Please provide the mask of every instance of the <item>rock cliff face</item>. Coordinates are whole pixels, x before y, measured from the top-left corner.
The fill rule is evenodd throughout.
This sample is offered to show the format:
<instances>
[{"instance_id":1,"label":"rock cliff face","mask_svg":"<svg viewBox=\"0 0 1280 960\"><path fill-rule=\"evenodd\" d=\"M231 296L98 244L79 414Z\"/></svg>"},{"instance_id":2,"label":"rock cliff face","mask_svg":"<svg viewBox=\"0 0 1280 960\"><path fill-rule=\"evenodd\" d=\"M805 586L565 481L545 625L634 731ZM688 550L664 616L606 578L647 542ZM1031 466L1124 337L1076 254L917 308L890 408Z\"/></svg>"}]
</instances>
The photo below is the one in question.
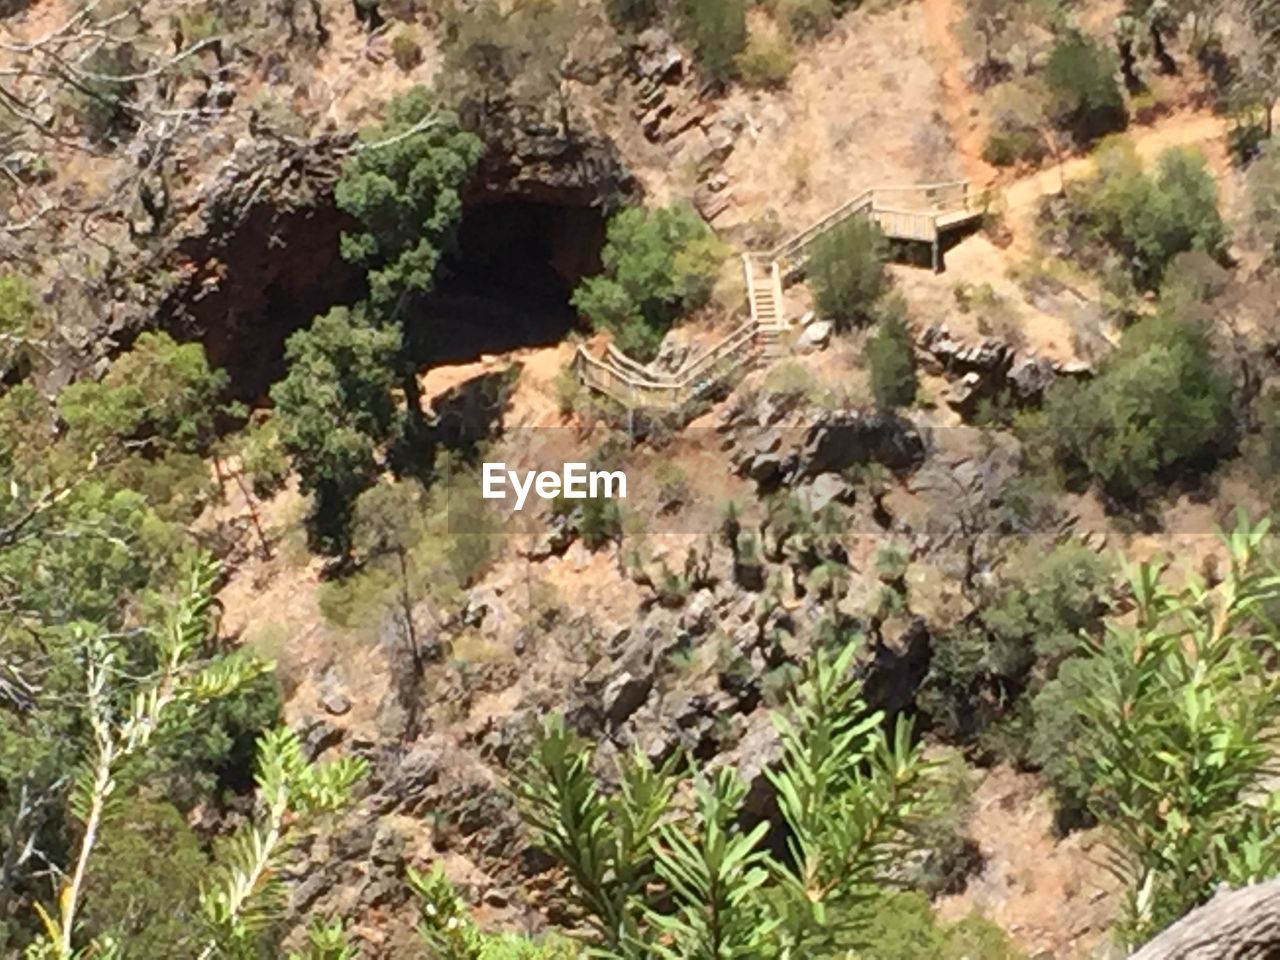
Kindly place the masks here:
<instances>
[{"instance_id":1,"label":"rock cliff face","mask_svg":"<svg viewBox=\"0 0 1280 960\"><path fill-rule=\"evenodd\" d=\"M640 186L626 166L617 148L608 138L590 129L564 126L527 113L515 112L489 118L484 135L489 145L467 197L468 203L516 199L562 206L596 206L608 214L640 198Z\"/></svg>"},{"instance_id":2,"label":"rock cliff face","mask_svg":"<svg viewBox=\"0 0 1280 960\"><path fill-rule=\"evenodd\" d=\"M333 189L354 139L354 132L303 140L260 133L242 138L211 173L165 195L167 214L151 239L122 255L118 274L132 278L128 285L103 285L101 322L82 342L82 367L127 344L142 330L155 327L204 343L212 363L228 368L236 396L254 402L283 372L283 341L329 306L353 302L363 296L363 275L339 256L339 236L352 222L334 204ZM609 139L584 131L567 135L554 126L511 117L496 127L466 198L468 213L491 204L531 204L543 211L534 223L529 256L545 258L562 282L564 298L580 277L598 269L606 215L637 197L638 187ZM484 226L468 232L484 239Z\"/></svg>"}]
</instances>

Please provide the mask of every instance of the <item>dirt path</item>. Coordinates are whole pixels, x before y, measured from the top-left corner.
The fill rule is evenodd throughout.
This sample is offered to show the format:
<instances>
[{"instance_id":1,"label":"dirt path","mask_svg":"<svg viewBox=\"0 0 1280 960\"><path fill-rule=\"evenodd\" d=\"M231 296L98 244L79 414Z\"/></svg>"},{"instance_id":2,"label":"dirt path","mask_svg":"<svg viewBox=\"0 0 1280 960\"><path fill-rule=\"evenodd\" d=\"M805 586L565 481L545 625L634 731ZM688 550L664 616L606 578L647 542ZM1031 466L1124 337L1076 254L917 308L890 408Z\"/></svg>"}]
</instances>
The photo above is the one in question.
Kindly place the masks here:
<instances>
[{"instance_id":1,"label":"dirt path","mask_svg":"<svg viewBox=\"0 0 1280 960\"><path fill-rule=\"evenodd\" d=\"M923 0L922 5L932 58L942 91L939 107L951 131L954 146L968 178L977 185L1000 184L1001 172L981 159L985 135L981 118L983 114L982 97L971 88L964 74L969 60L958 41L955 28L964 15L958 0ZM1226 124L1222 119L1207 113L1181 112L1158 119L1153 125L1130 128L1129 135L1143 161L1149 161L1169 146L1199 145L1205 151L1211 168L1221 183L1230 166L1225 147ZM1092 161L1088 156L1070 158L1060 169L1057 164L1003 184L1007 223L1015 238L1014 253L1028 253L1033 232L1031 221L1042 197L1060 191L1064 178L1069 181L1086 173Z\"/></svg>"},{"instance_id":2,"label":"dirt path","mask_svg":"<svg viewBox=\"0 0 1280 960\"><path fill-rule=\"evenodd\" d=\"M1205 154L1211 170L1221 184L1229 170L1230 162L1226 150L1226 121L1209 113L1185 112L1163 117L1150 126L1131 128L1127 136L1144 162L1149 162L1166 149L1178 146L1199 146ZM1016 247L1024 252L1034 231L1032 221L1043 197L1059 192L1063 184L1087 174L1093 163L1092 157L1087 155L1068 159L1060 168L1057 164L1008 183L1003 189L1007 225L1014 235Z\"/></svg>"},{"instance_id":3,"label":"dirt path","mask_svg":"<svg viewBox=\"0 0 1280 960\"><path fill-rule=\"evenodd\" d=\"M939 81L943 90L940 106L949 126L968 179L977 184L988 184L997 177L998 171L982 159L984 133L978 119L981 115L980 98L970 87L964 76L963 66L968 60L957 39L954 28L962 15L956 0L924 0L923 5L929 40Z\"/></svg>"}]
</instances>

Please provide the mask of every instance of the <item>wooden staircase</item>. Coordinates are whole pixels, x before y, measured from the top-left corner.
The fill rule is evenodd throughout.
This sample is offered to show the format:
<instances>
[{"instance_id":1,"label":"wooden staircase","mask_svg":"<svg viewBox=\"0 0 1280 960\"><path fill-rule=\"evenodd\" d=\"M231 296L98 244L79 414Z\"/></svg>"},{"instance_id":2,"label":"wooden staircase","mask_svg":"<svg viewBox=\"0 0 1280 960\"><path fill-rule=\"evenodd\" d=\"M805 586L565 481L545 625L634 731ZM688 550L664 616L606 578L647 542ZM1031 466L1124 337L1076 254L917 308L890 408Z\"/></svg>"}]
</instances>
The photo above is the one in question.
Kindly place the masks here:
<instances>
[{"instance_id":1,"label":"wooden staircase","mask_svg":"<svg viewBox=\"0 0 1280 960\"><path fill-rule=\"evenodd\" d=\"M742 254L749 318L716 344L691 360L674 374L655 371L610 346L603 358L595 358L580 346L572 363L582 385L608 396L629 408L646 407L669 411L684 410L734 374L757 363L782 357L788 350L790 329L785 313L784 284L803 274L813 244L823 235L853 217L865 216L875 221L889 239L931 243L934 269L940 269L940 244L944 234L972 224L985 215L991 196L972 191L967 181L899 187L878 187L861 193L769 251Z\"/></svg>"}]
</instances>

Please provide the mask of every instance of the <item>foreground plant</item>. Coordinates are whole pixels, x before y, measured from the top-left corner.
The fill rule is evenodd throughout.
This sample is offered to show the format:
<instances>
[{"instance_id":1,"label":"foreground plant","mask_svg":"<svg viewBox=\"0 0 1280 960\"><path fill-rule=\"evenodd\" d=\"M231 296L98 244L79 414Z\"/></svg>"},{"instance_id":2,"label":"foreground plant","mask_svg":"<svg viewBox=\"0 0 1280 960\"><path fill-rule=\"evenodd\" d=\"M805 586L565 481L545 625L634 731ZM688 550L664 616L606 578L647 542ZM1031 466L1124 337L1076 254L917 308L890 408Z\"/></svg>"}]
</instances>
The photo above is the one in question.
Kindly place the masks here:
<instances>
[{"instance_id":1,"label":"foreground plant","mask_svg":"<svg viewBox=\"0 0 1280 960\"><path fill-rule=\"evenodd\" d=\"M591 928L592 954L620 960L660 957L670 960L727 960L737 958L784 959L818 955L836 944L867 916L856 908L877 893L889 863L904 851L906 829L932 792L930 770L903 719L887 734L882 713L868 711L852 672L858 642L848 643L835 654L817 653L784 710L774 715L783 749L780 763L769 772L788 831L789 857L780 860L765 843L769 822L747 826L746 786L731 768L687 777L676 759L658 769L637 751L619 764L617 791L606 791L592 772L593 748L566 731L560 718L549 721L520 792L524 814L539 842L564 868L571 882L570 896ZM691 809L675 799L692 791Z\"/></svg>"},{"instance_id":2,"label":"foreground plant","mask_svg":"<svg viewBox=\"0 0 1280 960\"><path fill-rule=\"evenodd\" d=\"M1130 944L1141 943L1225 886L1242 886L1280 873L1280 790L1275 789L1276 751L1280 743L1280 680L1272 666L1280 641L1275 621L1280 585L1265 521L1254 526L1242 517L1234 531L1224 537L1230 565L1219 584L1187 572L1177 585L1149 564L1138 565L1131 576L1132 619L1109 621L1105 639L1065 665L1058 684L1076 713L1075 725L1082 733L1078 752L1089 791L1088 809L1109 831L1113 855L1112 868L1127 885L1119 934Z\"/></svg>"}]
</instances>

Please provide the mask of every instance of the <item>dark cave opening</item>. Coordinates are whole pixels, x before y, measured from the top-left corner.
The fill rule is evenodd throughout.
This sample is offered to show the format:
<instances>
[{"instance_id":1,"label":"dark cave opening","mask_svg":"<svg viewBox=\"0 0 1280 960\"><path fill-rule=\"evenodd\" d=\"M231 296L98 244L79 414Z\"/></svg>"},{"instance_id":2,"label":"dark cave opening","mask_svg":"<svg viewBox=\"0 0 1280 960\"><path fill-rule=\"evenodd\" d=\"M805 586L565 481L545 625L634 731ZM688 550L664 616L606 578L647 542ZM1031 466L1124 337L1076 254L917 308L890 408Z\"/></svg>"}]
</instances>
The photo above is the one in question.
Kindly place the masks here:
<instances>
[{"instance_id":1,"label":"dark cave opening","mask_svg":"<svg viewBox=\"0 0 1280 960\"><path fill-rule=\"evenodd\" d=\"M367 293L363 270L344 261L339 254L339 234L353 227L355 222L331 205L280 213L266 203L256 207L235 232L212 243L193 241L182 250L188 261L197 266L161 310L161 324L182 339L192 337L203 342L210 364L227 370L232 398L255 405L265 403L270 386L286 373L285 342L292 333L308 326L314 317L337 305L352 305Z\"/></svg>"},{"instance_id":2,"label":"dark cave opening","mask_svg":"<svg viewBox=\"0 0 1280 960\"><path fill-rule=\"evenodd\" d=\"M598 272L605 233L604 215L593 206L566 206L520 199L505 199L472 205L465 211L458 230L456 249L442 263L435 290L406 322L407 340L414 359L423 365L462 362L526 347L547 346L560 342L577 325L578 315L569 300L580 279Z\"/></svg>"},{"instance_id":3,"label":"dark cave opening","mask_svg":"<svg viewBox=\"0 0 1280 960\"><path fill-rule=\"evenodd\" d=\"M569 297L582 278L598 272L605 233L604 213L595 206L506 198L472 203L463 211L455 249L440 264L435 292L409 309L404 321L406 346L413 361L421 367L477 360L483 355L559 343L579 322ZM270 386L286 374L285 344L289 336L335 305L352 305L368 293L362 270L341 260L338 235L355 224L333 207L276 215L265 205L254 212L236 233L216 249L188 250L189 260L209 266L195 273L166 306L171 313L164 325L183 338L194 336L204 343L211 364L227 370L233 398L255 405L266 403Z\"/></svg>"}]
</instances>

